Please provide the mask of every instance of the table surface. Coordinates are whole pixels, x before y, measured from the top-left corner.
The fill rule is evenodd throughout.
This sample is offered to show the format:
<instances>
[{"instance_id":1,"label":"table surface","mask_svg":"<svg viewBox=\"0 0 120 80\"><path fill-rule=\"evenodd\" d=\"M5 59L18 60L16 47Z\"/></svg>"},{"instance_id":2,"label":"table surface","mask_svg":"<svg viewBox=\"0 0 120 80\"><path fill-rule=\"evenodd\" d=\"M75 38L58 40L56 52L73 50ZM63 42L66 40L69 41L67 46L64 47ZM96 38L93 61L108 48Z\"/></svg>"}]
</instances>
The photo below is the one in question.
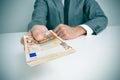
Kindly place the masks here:
<instances>
[{"instance_id":1,"label":"table surface","mask_svg":"<svg viewBox=\"0 0 120 80\"><path fill-rule=\"evenodd\" d=\"M24 47L20 42L21 37L25 34L25 32L15 33L10 33L0 34L0 80L120 80L120 42L119 44L120 38L120 26L115 26L111 27L108 27L102 32L96 36L93 35L89 36L82 36L75 39L65 41L74 48L76 49L76 52L72 54L53 60L37 66L32 68L27 65L26 62L25 58Z\"/></svg>"}]
</instances>

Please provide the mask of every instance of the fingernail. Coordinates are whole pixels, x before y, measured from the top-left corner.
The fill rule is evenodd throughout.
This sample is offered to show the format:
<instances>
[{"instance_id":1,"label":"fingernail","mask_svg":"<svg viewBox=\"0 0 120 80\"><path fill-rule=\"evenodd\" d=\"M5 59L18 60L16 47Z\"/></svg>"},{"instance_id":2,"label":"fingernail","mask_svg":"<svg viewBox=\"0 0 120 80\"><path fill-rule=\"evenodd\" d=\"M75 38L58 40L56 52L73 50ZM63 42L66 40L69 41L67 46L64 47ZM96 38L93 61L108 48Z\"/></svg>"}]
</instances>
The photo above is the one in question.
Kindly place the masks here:
<instances>
[{"instance_id":1,"label":"fingernail","mask_svg":"<svg viewBox=\"0 0 120 80\"><path fill-rule=\"evenodd\" d=\"M42 40L43 40L43 36L41 35L39 35L36 37L37 41Z\"/></svg>"},{"instance_id":2,"label":"fingernail","mask_svg":"<svg viewBox=\"0 0 120 80\"><path fill-rule=\"evenodd\" d=\"M28 43L31 43L32 41L28 39Z\"/></svg>"},{"instance_id":3,"label":"fingernail","mask_svg":"<svg viewBox=\"0 0 120 80\"><path fill-rule=\"evenodd\" d=\"M48 30L45 34L45 35L49 35L50 33Z\"/></svg>"}]
</instances>

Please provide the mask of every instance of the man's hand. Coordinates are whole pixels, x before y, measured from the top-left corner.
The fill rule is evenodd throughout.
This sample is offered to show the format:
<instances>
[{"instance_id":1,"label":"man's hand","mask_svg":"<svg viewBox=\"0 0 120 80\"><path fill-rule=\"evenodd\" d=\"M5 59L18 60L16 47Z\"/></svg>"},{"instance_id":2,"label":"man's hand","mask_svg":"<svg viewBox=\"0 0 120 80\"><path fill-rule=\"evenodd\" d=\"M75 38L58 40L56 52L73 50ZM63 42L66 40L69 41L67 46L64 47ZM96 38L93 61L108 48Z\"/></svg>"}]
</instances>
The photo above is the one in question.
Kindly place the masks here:
<instances>
[{"instance_id":1,"label":"man's hand","mask_svg":"<svg viewBox=\"0 0 120 80\"><path fill-rule=\"evenodd\" d=\"M30 35L37 41L42 41L44 39L44 35L48 30L45 26L41 25L37 25L33 26L33 27L28 33L28 35Z\"/></svg>"},{"instance_id":2,"label":"man's hand","mask_svg":"<svg viewBox=\"0 0 120 80\"><path fill-rule=\"evenodd\" d=\"M40 42L41 41L44 39L44 35L48 30L45 26L41 25L35 25L35 27L34 25L32 29L28 31L27 35L33 37L35 40ZM35 43L31 40L27 41L32 44ZM23 44L24 44L23 39L22 37L21 42Z\"/></svg>"},{"instance_id":3,"label":"man's hand","mask_svg":"<svg viewBox=\"0 0 120 80\"><path fill-rule=\"evenodd\" d=\"M70 39L71 39L79 37L81 35L85 34L86 32L84 28L83 30L83 28L79 26L73 27L68 26L68 25L61 24L59 25L53 30L57 35L63 39L67 39L65 40Z\"/></svg>"}]
</instances>

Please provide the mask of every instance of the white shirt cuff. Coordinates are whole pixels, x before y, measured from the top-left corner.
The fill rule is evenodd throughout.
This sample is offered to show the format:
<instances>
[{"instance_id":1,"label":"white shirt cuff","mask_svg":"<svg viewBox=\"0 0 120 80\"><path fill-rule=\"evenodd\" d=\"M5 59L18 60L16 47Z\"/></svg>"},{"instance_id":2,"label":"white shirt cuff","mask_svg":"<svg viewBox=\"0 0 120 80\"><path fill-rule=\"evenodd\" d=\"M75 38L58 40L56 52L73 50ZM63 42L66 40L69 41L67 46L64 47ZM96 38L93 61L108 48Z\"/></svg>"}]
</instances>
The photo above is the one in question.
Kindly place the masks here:
<instances>
[{"instance_id":1,"label":"white shirt cuff","mask_svg":"<svg viewBox=\"0 0 120 80\"><path fill-rule=\"evenodd\" d=\"M88 25L84 24L81 24L83 25L79 25L86 30L87 34L85 35L89 36L87 35L92 35L93 31Z\"/></svg>"}]
</instances>

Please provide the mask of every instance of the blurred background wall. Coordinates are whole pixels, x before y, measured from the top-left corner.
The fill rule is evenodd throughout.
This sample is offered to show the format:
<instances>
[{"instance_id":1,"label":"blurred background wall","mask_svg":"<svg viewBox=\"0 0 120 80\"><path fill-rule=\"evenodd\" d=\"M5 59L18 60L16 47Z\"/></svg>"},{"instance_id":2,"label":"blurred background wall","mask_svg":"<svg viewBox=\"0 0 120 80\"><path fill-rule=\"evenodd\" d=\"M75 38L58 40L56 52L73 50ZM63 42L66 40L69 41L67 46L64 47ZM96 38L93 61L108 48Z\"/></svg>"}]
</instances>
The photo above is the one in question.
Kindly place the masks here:
<instances>
[{"instance_id":1,"label":"blurred background wall","mask_svg":"<svg viewBox=\"0 0 120 80\"><path fill-rule=\"evenodd\" d=\"M31 16L33 11L33 7L35 0L0 0L0 33L4 33L19 32L23 32L27 31L27 26L31 19ZM120 11L120 7L119 3L120 5L120 0L97 0L100 5L104 11L107 16L108 16L109 22L108 26L120 26L120 15L119 17Z\"/></svg>"},{"instance_id":2,"label":"blurred background wall","mask_svg":"<svg viewBox=\"0 0 120 80\"><path fill-rule=\"evenodd\" d=\"M0 0L0 33L4 33L8 32L6 33L16 32L20 32L27 31L27 26L31 19L31 17L33 9L34 1L36 0Z\"/></svg>"}]
</instances>

